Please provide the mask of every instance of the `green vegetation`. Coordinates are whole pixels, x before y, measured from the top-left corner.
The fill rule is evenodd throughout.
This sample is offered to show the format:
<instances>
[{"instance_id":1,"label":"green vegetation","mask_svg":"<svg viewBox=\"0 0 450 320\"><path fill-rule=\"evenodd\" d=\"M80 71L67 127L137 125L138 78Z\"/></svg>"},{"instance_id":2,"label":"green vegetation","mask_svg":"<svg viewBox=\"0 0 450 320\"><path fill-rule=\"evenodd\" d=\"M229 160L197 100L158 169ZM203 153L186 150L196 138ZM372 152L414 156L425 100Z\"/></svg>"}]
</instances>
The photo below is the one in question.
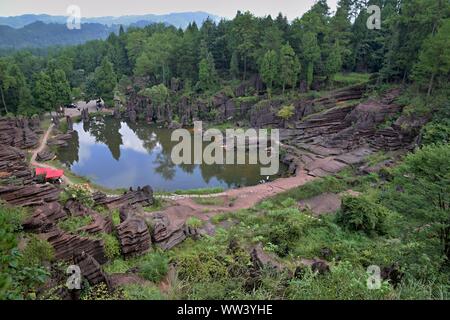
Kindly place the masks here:
<instances>
[{"instance_id":1,"label":"green vegetation","mask_svg":"<svg viewBox=\"0 0 450 320\"><path fill-rule=\"evenodd\" d=\"M186 224L187 226L195 229L198 228L202 227L204 223L205 222L196 217L189 217L186 222Z\"/></svg>"},{"instance_id":2,"label":"green vegetation","mask_svg":"<svg viewBox=\"0 0 450 320\"><path fill-rule=\"evenodd\" d=\"M11 53L0 59L0 73L1 113L6 114L41 114L71 101L71 94L78 99L103 98L110 107L113 103L113 97L123 97L128 85L145 94L154 89L169 88L173 79L184 85L179 96L210 98L213 94L231 84L231 92L240 84L238 79L247 80L254 75L259 75L265 83L268 93L286 95L300 87L307 91L322 86L343 86L367 82L370 73L381 82L395 81L414 82L417 90L430 96L444 88L450 71L448 52L450 28L448 1L422 0L382 1L382 32L369 30L366 25L368 14L365 9L366 2L362 0L340 0L333 16L326 1L319 0L303 15L290 22L281 14L276 17L256 17L249 12L237 12L235 19L216 22L207 19L200 27L193 23L188 25L185 30L162 24L153 24L143 28L130 28L111 35L105 40L97 40L69 48L54 48L49 55L38 55L26 50ZM147 79L143 85L133 85L132 77ZM213 118L215 110L208 110L208 117ZM249 96L259 92L255 90L244 94ZM156 99L159 106L162 100Z\"/></svg>"},{"instance_id":3,"label":"green vegetation","mask_svg":"<svg viewBox=\"0 0 450 320\"><path fill-rule=\"evenodd\" d=\"M75 233L81 228L88 225L93 222L93 220L92 216L88 215L86 216L81 216L69 217L65 219L58 222L58 226L63 230L68 232Z\"/></svg>"},{"instance_id":4,"label":"green vegetation","mask_svg":"<svg viewBox=\"0 0 450 320\"><path fill-rule=\"evenodd\" d=\"M53 256L46 243L33 238L29 242L30 247L21 252L18 247L19 238L21 230L21 224L26 214L25 210L18 208L12 208L0 203L0 271L0 300L11 299L32 299L36 298L36 288L45 282L49 274L48 270L41 265L43 261L51 260Z\"/></svg>"},{"instance_id":5,"label":"green vegetation","mask_svg":"<svg viewBox=\"0 0 450 320\"><path fill-rule=\"evenodd\" d=\"M197 203L203 205L220 206L224 204L224 199L219 197L195 197L191 199Z\"/></svg>"},{"instance_id":6,"label":"green vegetation","mask_svg":"<svg viewBox=\"0 0 450 320\"><path fill-rule=\"evenodd\" d=\"M118 239L112 234L102 233L100 238L104 241L105 255L109 260L113 260L114 258L119 257L121 252L120 247L120 245Z\"/></svg>"},{"instance_id":7,"label":"green vegetation","mask_svg":"<svg viewBox=\"0 0 450 320\"><path fill-rule=\"evenodd\" d=\"M138 267L140 271L140 275L147 280L154 282L158 282L167 274L168 270L168 261L167 257L163 254L159 252L153 252L147 254L141 258L138 264Z\"/></svg>"},{"instance_id":8,"label":"green vegetation","mask_svg":"<svg viewBox=\"0 0 450 320\"><path fill-rule=\"evenodd\" d=\"M129 285L122 286L123 293L125 300L161 300L165 299L156 286L148 285L129 284Z\"/></svg>"},{"instance_id":9,"label":"green vegetation","mask_svg":"<svg viewBox=\"0 0 450 320\"><path fill-rule=\"evenodd\" d=\"M357 231L363 231L369 235L373 233L380 234L385 234L387 230L389 216L392 215L389 210L371 200L365 196L347 196L342 199L342 208L337 218L337 222L350 230Z\"/></svg>"}]
</instances>

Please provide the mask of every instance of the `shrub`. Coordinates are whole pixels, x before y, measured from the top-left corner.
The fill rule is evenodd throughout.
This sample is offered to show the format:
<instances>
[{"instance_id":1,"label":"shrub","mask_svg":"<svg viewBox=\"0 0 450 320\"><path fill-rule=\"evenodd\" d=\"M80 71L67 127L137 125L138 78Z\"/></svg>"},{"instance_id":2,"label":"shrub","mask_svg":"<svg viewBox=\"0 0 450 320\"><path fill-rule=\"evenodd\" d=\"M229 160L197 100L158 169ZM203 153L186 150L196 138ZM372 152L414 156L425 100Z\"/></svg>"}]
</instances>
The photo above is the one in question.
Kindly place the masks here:
<instances>
[{"instance_id":1,"label":"shrub","mask_svg":"<svg viewBox=\"0 0 450 320\"><path fill-rule=\"evenodd\" d=\"M168 261L167 257L163 254L158 252L153 252L148 254L143 257L139 264L140 273L142 277L150 281L157 282L161 280L168 272Z\"/></svg>"},{"instance_id":2,"label":"shrub","mask_svg":"<svg viewBox=\"0 0 450 320\"><path fill-rule=\"evenodd\" d=\"M434 121L430 123L423 127L422 132L422 144L445 143L450 143L450 119L446 119L443 121Z\"/></svg>"},{"instance_id":3,"label":"shrub","mask_svg":"<svg viewBox=\"0 0 450 320\"><path fill-rule=\"evenodd\" d=\"M107 286L104 282L99 283L93 286L89 286L83 290L83 291L80 297L81 300L118 300L122 298L120 294L122 292L118 291L110 292Z\"/></svg>"},{"instance_id":4,"label":"shrub","mask_svg":"<svg viewBox=\"0 0 450 320\"><path fill-rule=\"evenodd\" d=\"M54 258L54 249L48 241L41 239L34 235L29 239L29 241L22 253L22 260L25 266L30 266L37 265L41 264L46 261L52 261Z\"/></svg>"},{"instance_id":5,"label":"shrub","mask_svg":"<svg viewBox=\"0 0 450 320\"><path fill-rule=\"evenodd\" d=\"M289 120L294 114L295 109L294 105L288 105L284 106L278 111L277 116L283 119L284 120Z\"/></svg>"},{"instance_id":6,"label":"shrub","mask_svg":"<svg viewBox=\"0 0 450 320\"><path fill-rule=\"evenodd\" d=\"M186 225L191 228L195 228L194 229L202 227L204 223L205 222L196 217L189 217L186 222Z\"/></svg>"},{"instance_id":7,"label":"shrub","mask_svg":"<svg viewBox=\"0 0 450 320\"><path fill-rule=\"evenodd\" d=\"M365 270L346 261L343 261L338 264L331 267L330 272L323 275L314 273L309 269L307 269L301 280L292 280L287 290L287 295L289 299L311 299L348 300L371 299L388 299L392 297L393 291L391 286L386 282L381 282L381 289L369 289L367 283L368 275Z\"/></svg>"},{"instance_id":8,"label":"shrub","mask_svg":"<svg viewBox=\"0 0 450 320\"><path fill-rule=\"evenodd\" d=\"M120 256L121 251L120 249L120 245L118 240L114 235L105 233L102 233L101 236L104 242L105 256L110 260L114 259L116 257Z\"/></svg>"},{"instance_id":9,"label":"shrub","mask_svg":"<svg viewBox=\"0 0 450 320\"><path fill-rule=\"evenodd\" d=\"M58 226L63 230L67 232L71 232L73 233L77 232L77 230L89 224L93 221L91 216L76 216L74 217L70 217L66 219L59 222L58 221Z\"/></svg>"},{"instance_id":10,"label":"shrub","mask_svg":"<svg viewBox=\"0 0 450 320\"><path fill-rule=\"evenodd\" d=\"M130 284L122 287L123 291L124 298L127 300L163 300L164 297L156 286L148 285Z\"/></svg>"},{"instance_id":11,"label":"shrub","mask_svg":"<svg viewBox=\"0 0 450 320\"><path fill-rule=\"evenodd\" d=\"M264 244L272 251L281 256L286 256L304 234L304 230L310 226L313 221L308 217L307 217L296 208L289 207L284 209L270 210L261 217L262 220L256 225L261 225L256 231L256 236L262 237Z\"/></svg>"},{"instance_id":12,"label":"shrub","mask_svg":"<svg viewBox=\"0 0 450 320\"><path fill-rule=\"evenodd\" d=\"M131 265L129 260L126 261L121 258L117 258L107 264L105 264L103 268L108 274L119 273L125 273L130 269Z\"/></svg>"},{"instance_id":13,"label":"shrub","mask_svg":"<svg viewBox=\"0 0 450 320\"><path fill-rule=\"evenodd\" d=\"M366 196L347 196L342 199L342 205L337 217L337 222L348 229L354 231L362 231L369 235L374 233L381 234L385 234L387 231L387 220L391 214L389 210L371 200Z\"/></svg>"},{"instance_id":14,"label":"shrub","mask_svg":"<svg viewBox=\"0 0 450 320\"><path fill-rule=\"evenodd\" d=\"M91 192L89 188L89 185L85 184L73 184L65 188L65 192L68 196L68 198L71 198L76 200L82 204L88 207L92 207L94 205L94 201L92 197Z\"/></svg>"},{"instance_id":15,"label":"shrub","mask_svg":"<svg viewBox=\"0 0 450 320\"><path fill-rule=\"evenodd\" d=\"M35 291L37 287L45 282L49 273L42 267L33 263L29 265L24 264L24 257L17 247L18 242L17 237L17 233L21 228L21 222L26 213L23 209L7 207L0 202L0 295L0 300L11 299L32 299L36 297Z\"/></svg>"}]
</instances>

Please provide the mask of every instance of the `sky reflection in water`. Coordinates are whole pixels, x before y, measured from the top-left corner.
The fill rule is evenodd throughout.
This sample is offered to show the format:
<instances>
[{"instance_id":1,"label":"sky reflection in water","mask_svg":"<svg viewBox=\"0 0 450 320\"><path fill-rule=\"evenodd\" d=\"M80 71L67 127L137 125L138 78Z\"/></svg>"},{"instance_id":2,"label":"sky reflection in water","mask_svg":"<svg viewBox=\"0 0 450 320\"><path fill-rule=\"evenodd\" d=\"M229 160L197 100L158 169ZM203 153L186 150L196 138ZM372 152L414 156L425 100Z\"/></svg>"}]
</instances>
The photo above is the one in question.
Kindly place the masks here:
<instances>
[{"instance_id":1,"label":"sky reflection in water","mask_svg":"<svg viewBox=\"0 0 450 320\"><path fill-rule=\"evenodd\" d=\"M256 184L262 179L258 165L174 165L171 161L170 156L172 148L176 143L170 141L171 130L144 123L128 123L109 117L109 118L93 120L87 123L75 123L73 138L69 143L69 147L61 148L58 152L58 157L64 163L76 174L89 177L92 182L110 188L124 188L150 185L156 190L173 191L179 189L186 189L212 187L220 186L226 188Z\"/></svg>"}]
</instances>

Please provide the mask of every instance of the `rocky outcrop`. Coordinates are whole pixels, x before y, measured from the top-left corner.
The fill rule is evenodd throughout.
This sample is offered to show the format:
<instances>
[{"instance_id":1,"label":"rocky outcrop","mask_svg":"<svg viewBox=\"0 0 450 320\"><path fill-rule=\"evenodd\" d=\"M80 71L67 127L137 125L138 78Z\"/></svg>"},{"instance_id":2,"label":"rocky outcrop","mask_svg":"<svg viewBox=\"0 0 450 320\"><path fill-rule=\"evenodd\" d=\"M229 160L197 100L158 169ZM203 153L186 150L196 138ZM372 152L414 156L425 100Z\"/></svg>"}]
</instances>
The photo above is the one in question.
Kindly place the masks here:
<instances>
[{"instance_id":1,"label":"rocky outcrop","mask_svg":"<svg viewBox=\"0 0 450 320\"><path fill-rule=\"evenodd\" d=\"M112 220L109 216L106 217L98 213L95 212L91 215L93 219L92 223L89 224L80 228L76 231L90 233L92 234L99 233L111 233L113 229L113 225Z\"/></svg>"},{"instance_id":2,"label":"rocky outcrop","mask_svg":"<svg viewBox=\"0 0 450 320\"><path fill-rule=\"evenodd\" d=\"M44 149L43 151L37 153L36 160L40 162L43 162L51 160L55 157L55 154L49 150L48 149Z\"/></svg>"},{"instance_id":3,"label":"rocky outcrop","mask_svg":"<svg viewBox=\"0 0 450 320\"><path fill-rule=\"evenodd\" d=\"M0 186L0 198L13 205L22 206L33 206L42 205L46 203L58 201L59 197L60 191L61 190L50 184L35 184L37 185L13 186L12 185L6 186Z\"/></svg>"},{"instance_id":4,"label":"rocky outcrop","mask_svg":"<svg viewBox=\"0 0 450 320\"><path fill-rule=\"evenodd\" d=\"M83 122L88 122L89 120L89 112L88 108L85 108L81 109L81 117Z\"/></svg>"},{"instance_id":5,"label":"rocky outcrop","mask_svg":"<svg viewBox=\"0 0 450 320\"><path fill-rule=\"evenodd\" d=\"M120 196L108 197L97 197L96 203L100 205L104 205L111 209L118 208L130 205L135 205L139 204L145 206L152 205L154 201L152 188L149 186L145 186L141 188L139 186L136 191L131 189Z\"/></svg>"},{"instance_id":6,"label":"rocky outcrop","mask_svg":"<svg viewBox=\"0 0 450 320\"><path fill-rule=\"evenodd\" d=\"M49 242L53 247L55 251L55 258L71 262L75 255L85 252L93 257L98 263L103 264L108 260L105 255L104 244L103 240L84 237L77 235L67 233L54 226L51 231L41 234L40 236Z\"/></svg>"},{"instance_id":7,"label":"rocky outcrop","mask_svg":"<svg viewBox=\"0 0 450 320\"><path fill-rule=\"evenodd\" d=\"M126 258L131 257L143 254L149 250L151 242L150 235L147 225L144 219L135 215L131 211L131 207L126 208L122 208L120 211L120 217L122 222L116 227L117 235L121 248L122 253Z\"/></svg>"},{"instance_id":8,"label":"rocky outcrop","mask_svg":"<svg viewBox=\"0 0 450 320\"><path fill-rule=\"evenodd\" d=\"M46 232L50 230L57 221L63 218L67 217L67 213L63 209L61 205L57 202L47 203L36 208L33 213L30 217L26 219L22 226L23 226L24 230L38 232Z\"/></svg>"},{"instance_id":9,"label":"rocky outcrop","mask_svg":"<svg viewBox=\"0 0 450 320\"><path fill-rule=\"evenodd\" d=\"M308 259L302 258L294 273L294 277L298 278L302 278L305 272L305 268L311 268L311 271L315 273L317 272L318 274L323 275L329 272L330 272L330 267L328 262L322 259L314 258L316 259Z\"/></svg>"},{"instance_id":10,"label":"rocky outcrop","mask_svg":"<svg viewBox=\"0 0 450 320\"><path fill-rule=\"evenodd\" d=\"M19 149L9 146L0 144L0 181L6 181L10 184L18 184L22 185L31 183L35 177L26 162L25 153Z\"/></svg>"},{"instance_id":11,"label":"rocky outcrop","mask_svg":"<svg viewBox=\"0 0 450 320\"><path fill-rule=\"evenodd\" d=\"M178 224L172 223L166 214L162 212L156 212L152 214L150 223L152 227L152 239L158 246L164 250L169 250L183 241L187 238L186 229L185 224Z\"/></svg>"},{"instance_id":12,"label":"rocky outcrop","mask_svg":"<svg viewBox=\"0 0 450 320\"><path fill-rule=\"evenodd\" d=\"M74 199L70 199L68 200L67 200L64 206L64 208L70 215L74 217L79 216L95 215L96 213L95 211L85 206L78 201Z\"/></svg>"},{"instance_id":13,"label":"rocky outcrop","mask_svg":"<svg viewBox=\"0 0 450 320\"><path fill-rule=\"evenodd\" d=\"M253 266L256 270L266 269L278 272L282 272L286 269L284 265L279 262L275 257L268 253L264 252L261 242L252 248L250 255Z\"/></svg>"},{"instance_id":14,"label":"rocky outcrop","mask_svg":"<svg viewBox=\"0 0 450 320\"><path fill-rule=\"evenodd\" d=\"M103 272L101 265L97 262L93 256L89 254L84 251L74 254L74 262L80 269L82 277L88 281L90 285L95 285L103 282L107 284L108 288L111 288L110 280L106 273Z\"/></svg>"},{"instance_id":15,"label":"rocky outcrop","mask_svg":"<svg viewBox=\"0 0 450 320\"><path fill-rule=\"evenodd\" d=\"M7 145L22 149L29 149L35 147L38 143L38 137L34 131L30 128L29 124L28 119L24 118L0 118L0 144Z\"/></svg>"}]
</instances>

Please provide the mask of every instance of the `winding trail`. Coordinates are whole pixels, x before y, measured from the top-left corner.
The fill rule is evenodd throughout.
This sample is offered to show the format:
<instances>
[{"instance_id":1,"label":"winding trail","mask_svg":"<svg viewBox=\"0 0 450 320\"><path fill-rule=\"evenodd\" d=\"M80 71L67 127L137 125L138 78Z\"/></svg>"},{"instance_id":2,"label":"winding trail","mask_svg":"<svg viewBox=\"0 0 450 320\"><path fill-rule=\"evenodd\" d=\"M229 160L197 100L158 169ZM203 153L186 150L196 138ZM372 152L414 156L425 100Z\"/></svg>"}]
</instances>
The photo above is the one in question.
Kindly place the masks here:
<instances>
[{"instance_id":1,"label":"winding trail","mask_svg":"<svg viewBox=\"0 0 450 320\"><path fill-rule=\"evenodd\" d=\"M36 157L37 159L37 154L42 151L43 151L46 146L49 136L54 126L53 122L47 130L42 138L41 138L39 146L36 149L32 150L32 153L30 161L30 165L34 167L48 168L51 169L59 169L55 167L48 164L37 162ZM67 176L63 175L62 178L63 182L68 185L73 184L73 183Z\"/></svg>"},{"instance_id":2,"label":"winding trail","mask_svg":"<svg viewBox=\"0 0 450 320\"><path fill-rule=\"evenodd\" d=\"M284 178L280 178L270 182L253 186L244 187L236 189L230 189L218 194L176 196L170 202L169 206L161 211L168 216L172 228L179 228L190 217L194 216L204 221L208 221L212 217L218 214L250 208L263 200L289 190L303 185L317 178L310 175L304 170L300 170L295 176ZM211 205L196 203L195 198L215 198L222 202L218 205ZM146 213L145 215L152 215L152 213ZM166 197L166 199L170 199L170 196Z\"/></svg>"}]
</instances>

